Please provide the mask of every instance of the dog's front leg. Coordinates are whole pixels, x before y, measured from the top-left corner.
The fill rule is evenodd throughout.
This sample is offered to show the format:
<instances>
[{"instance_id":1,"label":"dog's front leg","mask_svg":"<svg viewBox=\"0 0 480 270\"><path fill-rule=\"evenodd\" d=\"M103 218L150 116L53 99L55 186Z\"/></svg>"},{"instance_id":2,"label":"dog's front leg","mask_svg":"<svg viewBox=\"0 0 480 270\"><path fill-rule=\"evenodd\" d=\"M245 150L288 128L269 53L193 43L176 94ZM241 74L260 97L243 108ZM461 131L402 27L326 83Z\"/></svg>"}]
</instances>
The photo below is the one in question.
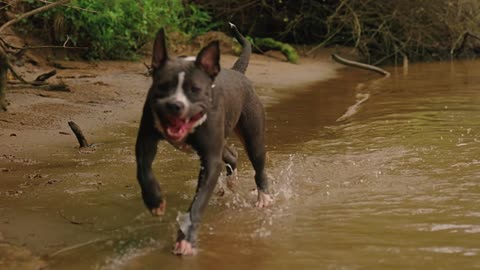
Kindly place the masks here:
<instances>
[{"instance_id":1,"label":"dog's front leg","mask_svg":"<svg viewBox=\"0 0 480 270\"><path fill-rule=\"evenodd\" d=\"M221 147L218 152L205 158L201 158L201 167L195 196L189 210L189 212L179 219L180 227L178 234L177 241L174 248L173 253L177 255L194 255L197 237L197 233L200 223L201 216L205 209L217 183L221 171L223 167L223 163L221 157Z\"/></svg>"},{"instance_id":2,"label":"dog's front leg","mask_svg":"<svg viewBox=\"0 0 480 270\"><path fill-rule=\"evenodd\" d=\"M163 199L160 187L153 174L152 167L152 163L155 157L157 150L157 144L161 137L157 130L154 129L151 114L148 110L145 110L141 122L137 138L136 145L137 178L141 188L143 200L147 208L151 211L152 215L159 216L164 214L166 206L165 200Z\"/></svg>"}]
</instances>

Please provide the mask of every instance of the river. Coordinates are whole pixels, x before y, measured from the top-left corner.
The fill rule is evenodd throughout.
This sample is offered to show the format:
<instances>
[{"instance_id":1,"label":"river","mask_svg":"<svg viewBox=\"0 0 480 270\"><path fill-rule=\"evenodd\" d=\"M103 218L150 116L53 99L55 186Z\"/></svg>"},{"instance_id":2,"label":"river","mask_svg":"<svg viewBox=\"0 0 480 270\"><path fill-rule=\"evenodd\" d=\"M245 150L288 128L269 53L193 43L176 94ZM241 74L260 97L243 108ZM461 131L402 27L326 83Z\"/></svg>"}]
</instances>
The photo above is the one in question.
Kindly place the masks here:
<instances>
[{"instance_id":1,"label":"river","mask_svg":"<svg viewBox=\"0 0 480 270\"><path fill-rule=\"evenodd\" d=\"M26 246L36 254L40 254L51 269L289 269L296 267L300 269L480 269L480 62L476 61L411 64L407 71L400 68L390 68L391 77L379 79L377 75L347 68L340 70L338 78L285 91L258 91L263 100L277 100L267 105L267 123L268 173L271 180L275 204L267 209L255 209L253 171L239 142L232 140L240 154L239 169L234 191L227 190L223 196L214 196L204 217L199 240L200 248L198 256L183 258L170 255L177 227L176 220L178 213L186 210L193 196L198 168L198 158L178 151L166 144L161 145L154 169L167 194L168 205L166 217L152 218L143 207L135 178L134 145L138 122L126 123L104 130L95 152L79 153L69 145L53 153L45 151L36 158L42 162L25 165L26 161L5 175L4 185L17 186L19 177L24 178L25 194L4 194L0 197L1 231L6 239L18 246Z\"/></svg>"}]
</instances>

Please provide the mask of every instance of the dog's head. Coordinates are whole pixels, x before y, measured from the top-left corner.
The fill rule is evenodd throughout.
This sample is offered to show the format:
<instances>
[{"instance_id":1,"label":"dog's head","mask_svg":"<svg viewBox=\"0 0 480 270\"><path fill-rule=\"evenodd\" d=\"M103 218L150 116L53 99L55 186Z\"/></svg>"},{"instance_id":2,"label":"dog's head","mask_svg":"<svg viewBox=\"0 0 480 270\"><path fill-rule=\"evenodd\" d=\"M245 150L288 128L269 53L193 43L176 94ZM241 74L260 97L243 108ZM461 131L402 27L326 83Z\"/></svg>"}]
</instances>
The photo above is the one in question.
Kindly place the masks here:
<instances>
[{"instance_id":1,"label":"dog's head","mask_svg":"<svg viewBox=\"0 0 480 270\"><path fill-rule=\"evenodd\" d=\"M214 41L209 44L200 51L195 59L182 57L174 58L169 57L167 51L164 32L162 28L157 35L154 44L152 60L153 76L153 83L150 89L148 98L153 114L155 121L156 128L165 135L167 139L174 142L181 142L200 125L207 119L207 113L211 103L212 92L214 87L214 79L220 71L220 54L218 41Z\"/></svg>"}]
</instances>

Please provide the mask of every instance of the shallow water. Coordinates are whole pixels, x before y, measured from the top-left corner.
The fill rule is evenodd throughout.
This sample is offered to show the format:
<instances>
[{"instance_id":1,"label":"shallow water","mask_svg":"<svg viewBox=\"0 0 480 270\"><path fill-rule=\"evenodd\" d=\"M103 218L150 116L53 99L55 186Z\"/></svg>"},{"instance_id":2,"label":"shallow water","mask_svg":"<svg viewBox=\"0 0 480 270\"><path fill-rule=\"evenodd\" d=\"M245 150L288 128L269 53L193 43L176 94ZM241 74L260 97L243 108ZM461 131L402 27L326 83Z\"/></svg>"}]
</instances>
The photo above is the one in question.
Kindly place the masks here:
<instances>
[{"instance_id":1,"label":"shallow water","mask_svg":"<svg viewBox=\"0 0 480 270\"><path fill-rule=\"evenodd\" d=\"M94 153L79 153L71 147L65 147L52 154L46 149L31 160L13 160L3 156L0 167L14 168L1 174L4 185L12 189L0 196L1 231L5 240L17 246L25 246L36 254L45 255L44 259L53 269L289 269L294 266L303 269L480 269L480 61L410 65L408 72L393 69L391 78L377 80L377 76L361 71L345 69L340 72L340 78L307 86L286 96L283 90L280 101L267 107L269 164L268 168L275 200L273 207L265 210L254 209L253 172L241 148L238 180L235 191L213 199L205 216L200 235L200 254L194 257L182 258L169 255L177 227L175 219L179 212L186 210L193 195L198 167L198 158L177 151L169 146L161 147L154 168L167 194L168 206L166 216L160 219L151 218L143 208L135 178L133 148L137 122L105 130ZM276 93L259 91L265 100Z\"/></svg>"}]
</instances>

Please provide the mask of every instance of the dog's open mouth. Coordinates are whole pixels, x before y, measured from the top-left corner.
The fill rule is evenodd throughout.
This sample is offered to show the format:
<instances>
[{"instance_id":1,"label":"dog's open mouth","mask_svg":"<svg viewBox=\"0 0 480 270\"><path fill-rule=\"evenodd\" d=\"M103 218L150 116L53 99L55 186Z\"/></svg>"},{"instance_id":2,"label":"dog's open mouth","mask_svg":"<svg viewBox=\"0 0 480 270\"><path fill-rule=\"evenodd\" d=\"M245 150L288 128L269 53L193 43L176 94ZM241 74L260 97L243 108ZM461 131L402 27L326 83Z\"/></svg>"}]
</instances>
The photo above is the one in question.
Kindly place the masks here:
<instances>
[{"instance_id":1,"label":"dog's open mouth","mask_svg":"<svg viewBox=\"0 0 480 270\"><path fill-rule=\"evenodd\" d=\"M206 115L204 112L200 112L191 117L187 118L173 117L168 118L165 130L166 130L167 135L171 140L176 141L181 141L198 126L202 124L206 119Z\"/></svg>"}]
</instances>

